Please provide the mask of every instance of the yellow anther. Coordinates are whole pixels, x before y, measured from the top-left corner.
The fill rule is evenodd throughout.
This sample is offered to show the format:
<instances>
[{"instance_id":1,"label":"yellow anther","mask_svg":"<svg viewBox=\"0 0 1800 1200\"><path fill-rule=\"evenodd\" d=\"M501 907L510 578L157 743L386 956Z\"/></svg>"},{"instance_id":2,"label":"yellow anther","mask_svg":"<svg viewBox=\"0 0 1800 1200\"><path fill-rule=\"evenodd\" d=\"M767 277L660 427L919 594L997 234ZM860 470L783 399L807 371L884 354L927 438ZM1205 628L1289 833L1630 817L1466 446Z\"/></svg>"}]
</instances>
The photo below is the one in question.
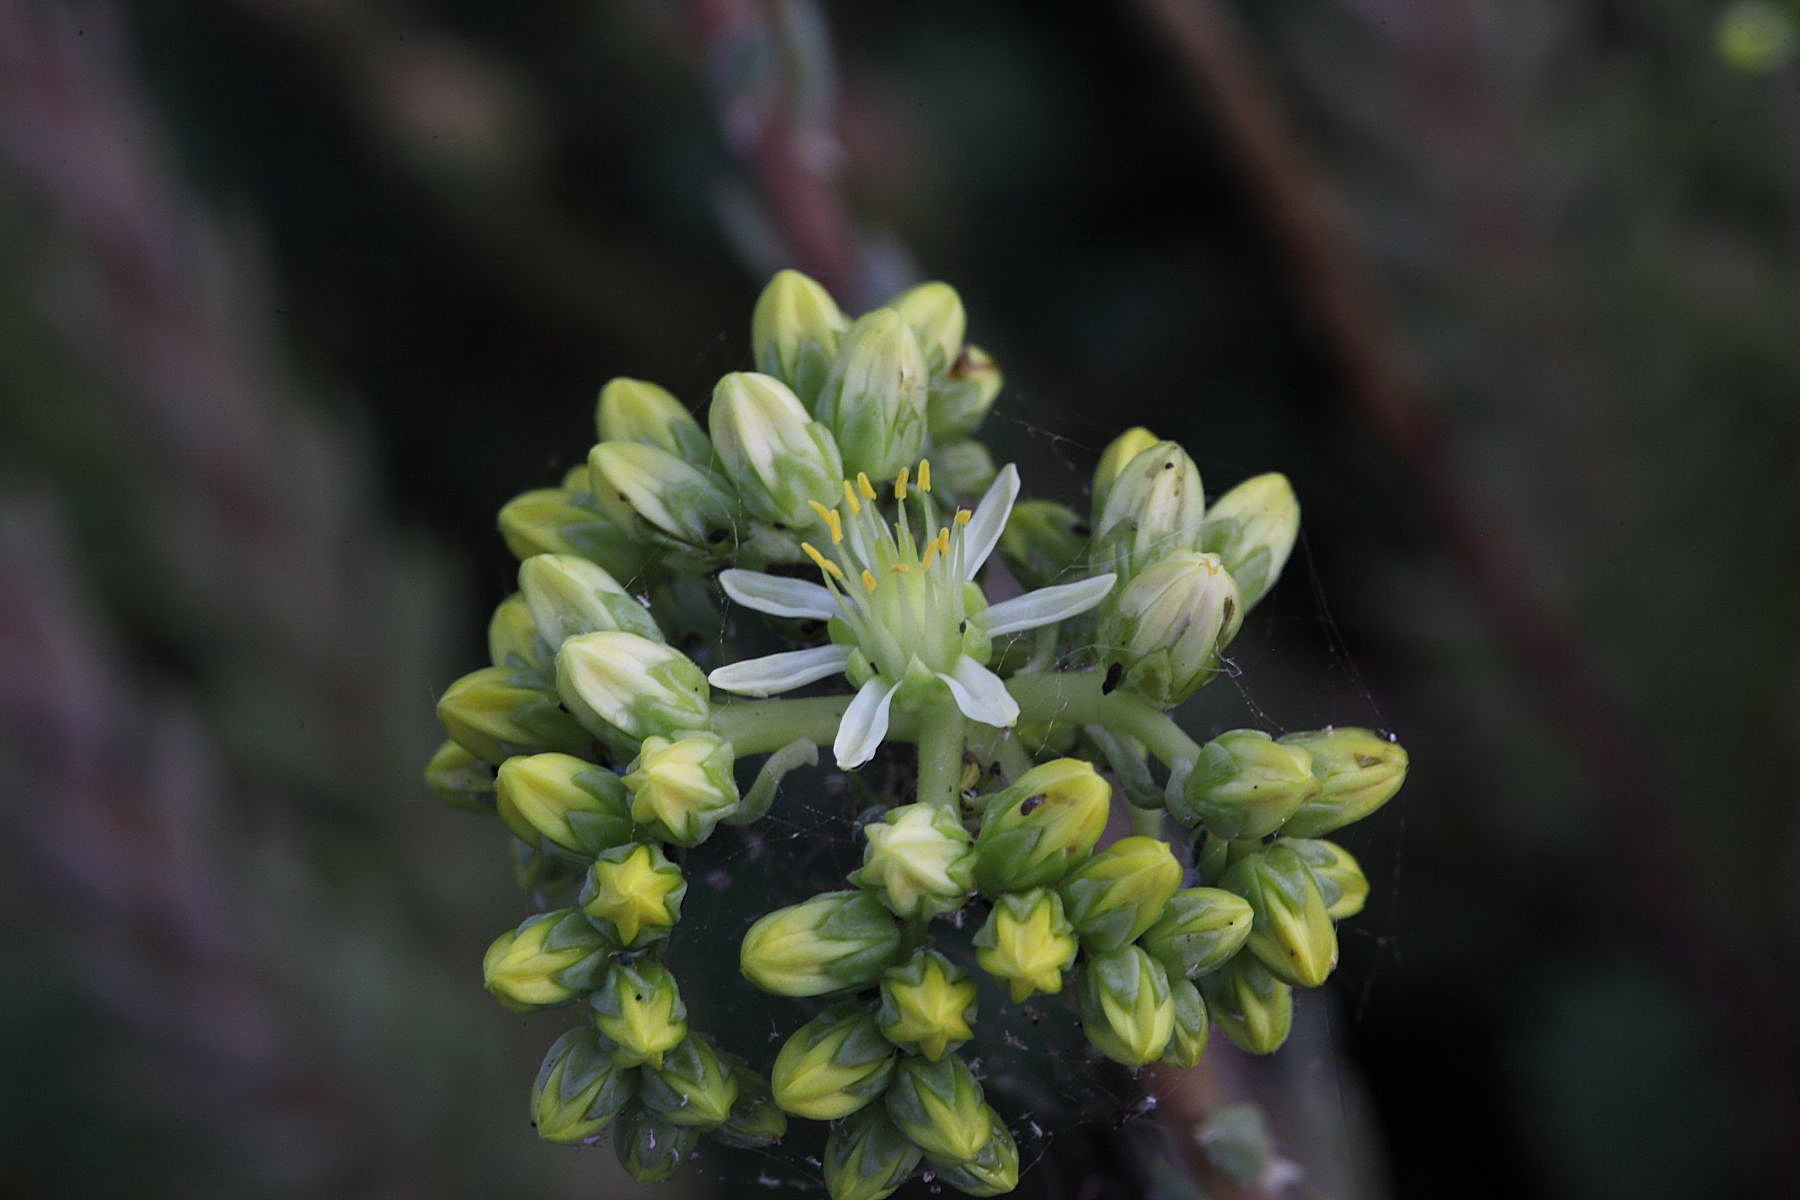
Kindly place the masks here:
<instances>
[{"instance_id":1,"label":"yellow anther","mask_svg":"<svg viewBox=\"0 0 1800 1200\"><path fill-rule=\"evenodd\" d=\"M897 475L893 486L894 496L897 501L904 501L907 496L909 473L908 468L902 466Z\"/></svg>"},{"instance_id":2,"label":"yellow anther","mask_svg":"<svg viewBox=\"0 0 1800 1200\"><path fill-rule=\"evenodd\" d=\"M843 541L843 535L841 519L837 511L827 511L826 520L831 532L832 544L837 545Z\"/></svg>"},{"instance_id":3,"label":"yellow anther","mask_svg":"<svg viewBox=\"0 0 1800 1200\"><path fill-rule=\"evenodd\" d=\"M861 579L866 592L872 593L877 588L877 582L876 578L871 571L865 568L861 573Z\"/></svg>"},{"instance_id":4,"label":"yellow anther","mask_svg":"<svg viewBox=\"0 0 1800 1200\"><path fill-rule=\"evenodd\" d=\"M848 480L843 480L843 489L846 501L853 516L860 515L861 506L852 483Z\"/></svg>"},{"instance_id":5,"label":"yellow anther","mask_svg":"<svg viewBox=\"0 0 1800 1200\"><path fill-rule=\"evenodd\" d=\"M829 523L829 519L832 511L816 500L808 500L806 504L816 513L820 520Z\"/></svg>"},{"instance_id":6,"label":"yellow anther","mask_svg":"<svg viewBox=\"0 0 1800 1200\"><path fill-rule=\"evenodd\" d=\"M954 523L959 526L963 526L967 524L971 518L971 512L967 509L959 509L956 513L954 519Z\"/></svg>"},{"instance_id":7,"label":"yellow anther","mask_svg":"<svg viewBox=\"0 0 1800 1200\"><path fill-rule=\"evenodd\" d=\"M878 496L866 473L860 471L857 476L858 489L865 500L876 500Z\"/></svg>"},{"instance_id":8,"label":"yellow anther","mask_svg":"<svg viewBox=\"0 0 1800 1200\"><path fill-rule=\"evenodd\" d=\"M838 565L828 559L809 543L803 542L801 548L821 571L834 578L842 579L842 572Z\"/></svg>"},{"instance_id":9,"label":"yellow anther","mask_svg":"<svg viewBox=\"0 0 1800 1200\"><path fill-rule=\"evenodd\" d=\"M895 573L900 573L902 574L909 573L910 569L908 564L896 562L890 565L890 570Z\"/></svg>"},{"instance_id":10,"label":"yellow anther","mask_svg":"<svg viewBox=\"0 0 1800 1200\"><path fill-rule=\"evenodd\" d=\"M928 570L940 551L939 542L934 538L928 542L921 562L922 569Z\"/></svg>"},{"instance_id":11,"label":"yellow anther","mask_svg":"<svg viewBox=\"0 0 1800 1200\"><path fill-rule=\"evenodd\" d=\"M947 556L950 552L950 533L948 528L944 528L939 531L938 536L936 540L938 544L940 553Z\"/></svg>"},{"instance_id":12,"label":"yellow anther","mask_svg":"<svg viewBox=\"0 0 1800 1200\"><path fill-rule=\"evenodd\" d=\"M917 485L922 492L930 493L931 489L930 465L928 460L922 458L919 463L917 473Z\"/></svg>"}]
</instances>

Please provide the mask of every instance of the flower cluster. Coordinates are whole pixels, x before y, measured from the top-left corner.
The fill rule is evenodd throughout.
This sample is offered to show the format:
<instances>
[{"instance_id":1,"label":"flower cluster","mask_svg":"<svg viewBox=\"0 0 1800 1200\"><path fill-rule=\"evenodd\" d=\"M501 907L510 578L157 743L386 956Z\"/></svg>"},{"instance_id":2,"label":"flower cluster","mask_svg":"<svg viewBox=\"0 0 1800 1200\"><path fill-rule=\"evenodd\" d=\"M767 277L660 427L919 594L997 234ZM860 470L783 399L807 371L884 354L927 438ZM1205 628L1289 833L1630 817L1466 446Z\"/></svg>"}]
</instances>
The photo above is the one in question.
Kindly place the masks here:
<instances>
[{"instance_id":1,"label":"flower cluster","mask_svg":"<svg viewBox=\"0 0 1800 1200\"><path fill-rule=\"evenodd\" d=\"M1281 475L1257 476L1207 503L1196 464L1177 444L1132 429L1100 456L1087 517L1050 500L1019 501L1020 477L972 439L1002 386L994 360L966 340L962 301L946 284L927 283L852 321L814 281L782 271L755 305L751 370L719 379L703 427L677 398L651 383L616 378L599 393L596 446L556 487L525 493L501 509L500 532L521 561L518 591L499 604L489 629L490 664L450 684L437 708L449 738L427 766L427 782L450 804L498 814L536 911L491 944L482 963L487 990L515 1011L583 1004L585 1017L552 1045L532 1091L531 1116L544 1139L583 1144L609 1132L618 1157L639 1180L665 1178L707 1137L732 1146L763 1147L782 1137L790 1116L831 1123L822 1170L833 1200L879 1200L920 1170L971 1196L1011 1191L1020 1166L1008 1118L989 1103L972 1055L983 986L1013 1002L1060 996L1096 1051L1128 1067L1195 1064L1214 1025L1243 1050L1267 1054L1286 1039L1295 989L1320 986L1337 963L1335 923L1360 911L1369 887L1354 858L1324 836L1377 810L1401 787L1407 756L1394 741L1357 728L1274 736L1240 729L1197 744L1167 713L1221 672L1230 640L1279 575L1298 534L1298 503ZM857 771L892 747L883 808L862 825L863 860L842 888L759 916L740 943L741 975L764 993L827 1002L760 1065L691 1026L668 952L690 896L683 867L692 848L764 816L790 770L815 763L825 744L840 771ZM1025 591L990 602L995 555ZM740 636L784 646L774 653L738 654ZM1107 837L1127 811L1134 831Z\"/></svg>"}]
</instances>

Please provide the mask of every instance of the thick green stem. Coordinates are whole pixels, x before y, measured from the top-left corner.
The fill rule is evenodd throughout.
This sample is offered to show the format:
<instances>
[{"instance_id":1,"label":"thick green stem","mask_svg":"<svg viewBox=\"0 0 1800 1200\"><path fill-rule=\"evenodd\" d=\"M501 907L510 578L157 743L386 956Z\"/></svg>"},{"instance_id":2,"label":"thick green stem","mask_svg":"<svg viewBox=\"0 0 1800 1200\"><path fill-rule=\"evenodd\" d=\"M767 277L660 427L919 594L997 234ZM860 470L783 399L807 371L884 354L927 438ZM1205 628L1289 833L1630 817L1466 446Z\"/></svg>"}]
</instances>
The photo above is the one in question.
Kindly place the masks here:
<instances>
[{"instance_id":1,"label":"thick green stem","mask_svg":"<svg viewBox=\"0 0 1800 1200\"><path fill-rule=\"evenodd\" d=\"M1132 696L1119 692L1103 693L1103 674L1097 671L1045 673L1015 676L1007 681L1008 689L1021 706L1021 720L1103 726L1115 732L1134 737L1166 765L1196 761L1202 748L1162 711Z\"/></svg>"},{"instance_id":2,"label":"thick green stem","mask_svg":"<svg viewBox=\"0 0 1800 1200\"><path fill-rule=\"evenodd\" d=\"M918 778L918 801L955 809L964 751L964 717L954 705L946 703L928 708L919 714L917 722Z\"/></svg>"},{"instance_id":3,"label":"thick green stem","mask_svg":"<svg viewBox=\"0 0 1800 1200\"><path fill-rule=\"evenodd\" d=\"M1013 731L984 725L975 725L967 733L967 749L983 764L998 767L1006 783L1011 783L1033 766L1032 759L1020 744Z\"/></svg>"},{"instance_id":4,"label":"thick green stem","mask_svg":"<svg viewBox=\"0 0 1800 1200\"><path fill-rule=\"evenodd\" d=\"M710 727L719 736L732 744L735 753L740 756L771 752L800 739L828 746L834 741L840 720L852 697L843 695L812 698L737 701L713 706Z\"/></svg>"}]
</instances>

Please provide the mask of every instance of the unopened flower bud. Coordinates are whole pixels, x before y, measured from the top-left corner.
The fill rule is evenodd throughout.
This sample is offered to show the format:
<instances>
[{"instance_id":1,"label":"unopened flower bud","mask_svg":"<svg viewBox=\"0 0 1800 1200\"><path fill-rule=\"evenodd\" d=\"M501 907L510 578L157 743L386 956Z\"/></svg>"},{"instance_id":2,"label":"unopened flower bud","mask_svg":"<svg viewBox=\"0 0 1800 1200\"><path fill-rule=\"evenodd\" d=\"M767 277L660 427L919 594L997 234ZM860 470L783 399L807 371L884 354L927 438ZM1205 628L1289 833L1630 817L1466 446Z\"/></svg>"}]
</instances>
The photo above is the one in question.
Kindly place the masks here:
<instances>
[{"instance_id":1,"label":"unopened flower bud","mask_svg":"<svg viewBox=\"0 0 1800 1200\"><path fill-rule=\"evenodd\" d=\"M1033 767L988 802L977 839L976 879L983 893L990 896L1055 884L1092 850L1103 832L1110 806L1111 787L1089 762L1066 757Z\"/></svg>"},{"instance_id":2,"label":"unopened flower bud","mask_svg":"<svg viewBox=\"0 0 1800 1200\"><path fill-rule=\"evenodd\" d=\"M1179 890L1165 907L1161 916L1139 939L1139 944L1177 977L1190 978L1216 970L1236 954L1250 933L1253 914L1248 900L1223 888L1197 887Z\"/></svg>"},{"instance_id":3,"label":"unopened flower bud","mask_svg":"<svg viewBox=\"0 0 1800 1200\"><path fill-rule=\"evenodd\" d=\"M774 1101L769 1081L737 1056L724 1054L739 1089L727 1121L709 1132L713 1139L725 1145L743 1149L755 1149L768 1146L779 1140L787 1131L787 1116Z\"/></svg>"},{"instance_id":4,"label":"unopened flower bud","mask_svg":"<svg viewBox=\"0 0 1800 1200\"><path fill-rule=\"evenodd\" d=\"M1174 978L1169 981L1174 1017L1171 1039L1160 1061L1183 1068L1193 1067L1199 1062L1205 1047L1209 1030L1209 1022L1204 1002L1195 984L1187 979Z\"/></svg>"},{"instance_id":5,"label":"unopened flower bud","mask_svg":"<svg viewBox=\"0 0 1800 1200\"><path fill-rule=\"evenodd\" d=\"M633 1096L636 1089L636 1074L615 1064L593 1029L584 1027L567 1031L554 1043L544 1059L534 1083L531 1101L532 1120L540 1137L549 1142L572 1144L590 1141L606 1127Z\"/></svg>"},{"instance_id":6,"label":"unopened flower bud","mask_svg":"<svg viewBox=\"0 0 1800 1200\"><path fill-rule=\"evenodd\" d=\"M1281 740L1284 744L1304 747L1312 756L1312 770L1320 785L1283 827L1283 833L1294 837L1309 838L1321 836L1370 815L1392 798L1404 782L1408 767L1408 753L1397 743L1366 729L1346 727L1286 735Z\"/></svg>"},{"instance_id":7,"label":"unopened flower bud","mask_svg":"<svg viewBox=\"0 0 1800 1200\"><path fill-rule=\"evenodd\" d=\"M752 320L753 357L758 371L785 381L809 407L813 405L839 348L840 340L849 323L824 287L797 271L784 270L777 273L762 292L754 308Z\"/></svg>"},{"instance_id":8,"label":"unopened flower bud","mask_svg":"<svg viewBox=\"0 0 1800 1200\"><path fill-rule=\"evenodd\" d=\"M559 706L556 694L534 685L538 680L531 673L509 668L489 667L467 674L452 683L438 700L437 715L450 738L481 760L497 764L513 754L550 750L577 752L588 746L589 738L573 717Z\"/></svg>"},{"instance_id":9,"label":"unopened flower bud","mask_svg":"<svg viewBox=\"0 0 1800 1200\"><path fill-rule=\"evenodd\" d=\"M1280 473L1268 473L1245 481L1214 501L1201 523L1199 548L1218 555L1238 586L1244 609L1252 608L1276 581L1297 539L1300 515L1298 503L1288 479Z\"/></svg>"},{"instance_id":10,"label":"unopened flower bud","mask_svg":"<svg viewBox=\"0 0 1800 1200\"><path fill-rule=\"evenodd\" d=\"M696 465L708 463L712 450L705 433L683 404L665 389L651 382L621 377L609 381L600 391L596 411L596 429L601 442L634 443L654 446Z\"/></svg>"},{"instance_id":11,"label":"unopened flower bud","mask_svg":"<svg viewBox=\"0 0 1800 1200\"><path fill-rule=\"evenodd\" d=\"M1095 572L1113 571L1126 581L1172 553L1196 548L1205 507L1200 474L1191 457L1176 443L1164 440L1139 453L1127 463L1114 482L1095 521L1089 559Z\"/></svg>"},{"instance_id":12,"label":"unopened flower bud","mask_svg":"<svg viewBox=\"0 0 1800 1200\"><path fill-rule=\"evenodd\" d=\"M659 847L647 844L619 845L600 853L587 872L578 901L581 909L600 931L623 950L634 950L666 937L678 921L687 886L679 867L668 859Z\"/></svg>"},{"instance_id":13,"label":"unopened flower bud","mask_svg":"<svg viewBox=\"0 0 1800 1200\"><path fill-rule=\"evenodd\" d=\"M1184 550L1170 553L1136 576L1103 608L1097 637L1105 660L1122 668L1121 687L1165 709L1183 701L1218 673L1221 652L1236 635L1243 615L1235 584L1213 555Z\"/></svg>"},{"instance_id":14,"label":"unopened flower bud","mask_svg":"<svg viewBox=\"0 0 1800 1200\"><path fill-rule=\"evenodd\" d=\"M1139 454L1159 444L1160 439L1145 427L1134 427L1117 436L1103 452L1096 468L1091 489L1091 518L1097 524L1113 489L1128 464Z\"/></svg>"},{"instance_id":15,"label":"unopened flower bud","mask_svg":"<svg viewBox=\"0 0 1800 1200\"><path fill-rule=\"evenodd\" d=\"M564 642L556 657L556 691L581 725L597 736L616 742L635 743L645 738L704 728L710 714L709 690L704 675L694 663L675 649L633 634L613 630L577 636Z\"/></svg>"},{"instance_id":16,"label":"unopened flower bud","mask_svg":"<svg viewBox=\"0 0 1800 1200\"><path fill-rule=\"evenodd\" d=\"M916 285L891 301L888 306L901 314L915 333L933 374L943 374L956 361L962 349L966 327L966 316L960 296L950 284L933 281Z\"/></svg>"},{"instance_id":17,"label":"unopened flower bud","mask_svg":"<svg viewBox=\"0 0 1800 1200\"><path fill-rule=\"evenodd\" d=\"M470 812L492 812L495 805L495 775L493 766L482 761L454 741L445 741L428 761L424 776L427 786L447 805Z\"/></svg>"},{"instance_id":18,"label":"unopened flower bud","mask_svg":"<svg viewBox=\"0 0 1800 1200\"><path fill-rule=\"evenodd\" d=\"M1182 872L1167 843L1151 837L1135 836L1119 840L1081 864L1059 886L1065 910L1084 945L1091 950L1112 950L1133 941L1156 921L1180 886Z\"/></svg>"},{"instance_id":19,"label":"unopened flower bud","mask_svg":"<svg viewBox=\"0 0 1800 1200\"><path fill-rule=\"evenodd\" d=\"M826 1144L822 1171L830 1200L883 1200L907 1181L920 1161L921 1152L890 1120L881 1105L869 1106L833 1128Z\"/></svg>"},{"instance_id":20,"label":"unopened flower bud","mask_svg":"<svg viewBox=\"0 0 1800 1200\"><path fill-rule=\"evenodd\" d=\"M544 841L572 853L588 855L631 841L632 823L624 786L613 772L577 757L558 753L512 756L501 765L496 777L497 809L504 824L520 840L534 846Z\"/></svg>"},{"instance_id":21,"label":"unopened flower bud","mask_svg":"<svg viewBox=\"0 0 1800 1200\"><path fill-rule=\"evenodd\" d=\"M983 495L997 476L997 468L990 452L980 441L965 440L936 447L931 454L934 477L937 485L950 495L968 497Z\"/></svg>"},{"instance_id":22,"label":"unopened flower bud","mask_svg":"<svg viewBox=\"0 0 1800 1200\"><path fill-rule=\"evenodd\" d=\"M623 631L657 642L665 640L652 615L603 568L576 555L542 554L526 560L518 570L521 594L536 632L550 648L551 655L570 637L592 632Z\"/></svg>"},{"instance_id":23,"label":"unopened flower bud","mask_svg":"<svg viewBox=\"0 0 1800 1200\"><path fill-rule=\"evenodd\" d=\"M881 1034L875 1014L864 1005L842 1004L830 1007L794 1032L780 1049L771 1073L772 1092L779 1107L791 1114L817 1120L834 1120L861 1109L884 1090L894 1069L894 1049Z\"/></svg>"},{"instance_id":24,"label":"unopened flower bud","mask_svg":"<svg viewBox=\"0 0 1800 1200\"><path fill-rule=\"evenodd\" d=\"M749 514L762 520L804 529L815 521L811 503L831 504L845 474L834 436L824 424L814 420L788 385L769 375L745 372L725 375L716 386L708 421L724 468Z\"/></svg>"},{"instance_id":25,"label":"unopened flower bud","mask_svg":"<svg viewBox=\"0 0 1800 1200\"><path fill-rule=\"evenodd\" d=\"M997 1121L968 1065L958 1055L950 1054L936 1061L911 1056L900 1062L883 1100L890 1120L936 1165L948 1166L969 1162L978 1156L991 1137Z\"/></svg>"},{"instance_id":26,"label":"unopened flower bud","mask_svg":"<svg viewBox=\"0 0 1800 1200\"><path fill-rule=\"evenodd\" d=\"M586 487L579 492L567 489L539 489L516 496L500 510L497 524L511 553L522 560L541 553L573 553L598 563L617 578L629 578L641 570L642 556L628 526L620 524L585 500Z\"/></svg>"},{"instance_id":27,"label":"unopened flower bud","mask_svg":"<svg viewBox=\"0 0 1800 1200\"><path fill-rule=\"evenodd\" d=\"M904 964L888 969L881 980L880 1028L889 1041L903 1049L935 1060L974 1036L970 1027L976 1011L976 987L965 971L934 950L922 949Z\"/></svg>"},{"instance_id":28,"label":"unopened flower bud","mask_svg":"<svg viewBox=\"0 0 1800 1200\"><path fill-rule=\"evenodd\" d=\"M1369 890L1369 884L1356 859L1342 847L1328 840L1283 837L1276 844L1290 848L1311 868L1326 906L1328 915L1335 921L1340 921L1362 912Z\"/></svg>"},{"instance_id":29,"label":"unopened flower bud","mask_svg":"<svg viewBox=\"0 0 1800 1200\"><path fill-rule=\"evenodd\" d=\"M1312 773L1312 755L1303 747L1279 742L1258 730L1232 730L1206 743L1179 793L1170 796L1169 814L1186 825L1203 824L1208 833L1224 839L1260 839L1278 830L1320 786Z\"/></svg>"},{"instance_id":30,"label":"unopened flower bud","mask_svg":"<svg viewBox=\"0 0 1800 1200\"><path fill-rule=\"evenodd\" d=\"M661 1065L645 1068L640 1099L646 1109L672 1124L709 1130L718 1126L728 1119L738 1094L738 1086L732 1069L708 1037L698 1033L690 1033L685 1039L665 1054Z\"/></svg>"},{"instance_id":31,"label":"unopened flower bud","mask_svg":"<svg viewBox=\"0 0 1800 1200\"><path fill-rule=\"evenodd\" d=\"M875 479L889 479L919 459L927 431L926 410L929 369L919 342L903 316L892 309L879 309L856 320L846 335L820 394L816 413L834 434L847 473L865 472Z\"/></svg>"},{"instance_id":32,"label":"unopened flower bud","mask_svg":"<svg viewBox=\"0 0 1800 1200\"><path fill-rule=\"evenodd\" d=\"M708 562L722 554L734 529L735 501L713 474L660 448L640 443L603 442L593 447L589 459L595 502L617 525L666 550L677 550L694 562Z\"/></svg>"},{"instance_id":33,"label":"unopened flower bud","mask_svg":"<svg viewBox=\"0 0 1800 1200\"><path fill-rule=\"evenodd\" d=\"M1128 1067L1144 1066L1162 1056L1173 1037L1175 1016L1168 975L1162 966L1136 945L1128 945L1085 959L1077 991L1083 1027L1089 1041L1107 1057Z\"/></svg>"},{"instance_id":34,"label":"unopened flower bud","mask_svg":"<svg viewBox=\"0 0 1800 1200\"><path fill-rule=\"evenodd\" d=\"M1255 955L1240 954L1222 969L1198 981L1212 1024L1240 1049L1250 1054L1271 1054L1284 1043L1291 1029L1293 1001L1291 987L1273 976Z\"/></svg>"},{"instance_id":35,"label":"unopened flower bud","mask_svg":"<svg viewBox=\"0 0 1800 1200\"><path fill-rule=\"evenodd\" d=\"M986 922L974 937L977 963L986 973L1007 983L1013 1002L1020 1003L1036 992L1059 993L1063 985L1062 973L1074 962L1079 946L1058 894L1046 888L999 895Z\"/></svg>"},{"instance_id":36,"label":"unopened flower bud","mask_svg":"<svg viewBox=\"0 0 1800 1200\"><path fill-rule=\"evenodd\" d=\"M882 820L868 824L863 830L867 843L862 867L851 873L848 881L874 892L894 915L907 918L936 916L956 910L973 893L976 852L969 836L954 812L935 804L915 803L891 809Z\"/></svg>"},{"instance_id":37,"label":"unopened flower bud","mask_svg":"<svg viewBox=\"0 0 1800 1200\"><path fill-rule=\"evenodd\" d=\"M933 384L928 397L928 425L933 440L941 444L968 437L981 426L1003 387L1003 375L992 357L979 347L969 344L952 362L947 372Z\"/></svg>"},{"instance_id":38,"label":"unopened flower bud","mask_svg":"<svg viewBox=\"0 0 1800 1200\"><path fill-rule=\"evenodd\" d=\"M611 1053L620 1066L661 1066L667 1053L681 1043L687 1033L687 1012L674 976L660 963L648 958L639 958L633 961L613 960L589 1000L596 1030L611 1043Z\"/></svg>"},{"instance_id":39,"label":"unopened flower bud","mask_svg":"<svg viewBox=\"0 0 1800 1200\"><path fill-rule=\"evenodd\" d=\"M695 1151L701 1131L693 1127L678 1125L646 1110L641 1104L634 1103L627 1106L618 1119L612 1134L612 1143L619 1161L638 1183L653 1183L667 1179Z\"/></svg>"},{"instance_id":40,"label":"unopened flower bud","mask_svg":"<svg viewBox=\"0 0 1800 1200\"><path fill-rule=\"evenodd\" d=\"M605 965L610 948L603 937L575 909L562 909L536 914L492 942L483 959L484 985L504 1007L519 1011L565 1004L591 988Z\"/></svg>"},{"instance_id":41,"label":"unopened flower bud","mask_svg":"<svg viewBox=\"0 0 1800 1200\"><path fill-rule=\"evenodd\" d=\"M853 890L823 893L803 903L776 910L759 919L744 935L740 953L740 968L745 977L762 990L778 995L809 996L874 984L898 954L901 928L877 898L865 892Z\"/></svg>"},{"instance_id":42,"label":"unopened flower bud","mask_svg":"<svg viewBox=\"0 0 1800 1200\"><path fill-rule=\"evenodd\" d=\"M1333 923L1312 871L1291 847L1278 844L1244 857L1230 868L1221 885L1250 901L1254 921L1244 949L1258 957L1272 974L1283 981L1302 987L1320 987L1336 964L1339 951Z\"/></svg>"},{"instance_id":43,"label":"unopened flower bud","mask_svg":"<svg viewBox=\"0 0 1800 1200\"><path fill-rule=\"evenodd\" d=\"M936 1175L939 1180L965 1195L975 1197L989 1197L1005 1194L1017 1187L1019 1172L1018 1146L998 1115L991 1117L992 1134L988 1142L976 1156L965 1163L939 1168Z\"/></svg>"},{"instance_id":44,"label":"unopened flower bud","mask_svg":"<svg viewBox=\"0 0 1800 1200\"><path fill-rule=\"evenodd\" d=\"M496 607L488 625L488 644L490 661L493 666L519 670L544 668L552 660L554 649L541 638L522 593L514 593Z\"/></svg>"},{"instance_id":45,"label":"unopened flower bud","mask_svg":"<svg viewBox=\"0 0 1800 1200\"><path fill-rule=\"evenodd\" d=\"M1036 589L1067 581L1085 558L1087 546L1086 526L1073 510L1055 502L1038 500L1018 503L1012 509L999 543L1000 552L1008 568L1026 589Z\"/></svg>"},{"instance_id":46,"label":"unopened flower bud","mask_svg":"<svg viewBox=\"0 0 1800 1200\"><path fill-rule=\"evenodd\" d=\"M649 827L658 838L682 846L695 846L709 837L718 823L735 812L740 799L733 773L734 756L731 745L710 732L687 733L673 740L657 736L646 737L623 782L632 795L631 814L638 823Z\"/></svg>"}]
</instances>

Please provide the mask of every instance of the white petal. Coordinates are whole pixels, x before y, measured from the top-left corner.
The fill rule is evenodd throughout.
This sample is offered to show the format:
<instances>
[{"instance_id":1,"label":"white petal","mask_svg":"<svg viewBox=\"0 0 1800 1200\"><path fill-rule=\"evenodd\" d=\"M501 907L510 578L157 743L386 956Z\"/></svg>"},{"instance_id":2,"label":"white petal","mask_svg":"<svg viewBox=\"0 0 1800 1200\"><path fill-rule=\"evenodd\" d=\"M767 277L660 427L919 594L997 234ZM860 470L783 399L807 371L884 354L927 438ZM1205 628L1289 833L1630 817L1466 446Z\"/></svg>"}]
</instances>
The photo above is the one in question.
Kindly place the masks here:
<instances>
[{"instance_id":1,"label":"white petal","mask_svg":"<svg viewBox=\"0 0 1800 1200\"><path fill-rule=\"evenodd\" d=\"M1004 529L1020 488L1020 481L1015 466L1008 464L999 472L991 486L975 508L963 533L963 569L965 578L972 579L992 552Z\"/></svg>"},{"instance_id":2,"label":"white petal","mask_svg":"<svg viewBox=\"0 0 1800 1200\"><path fill-rule=\"evenodd\" d=\"M826 619L838 614L837 605L827 589L816 583L754 571L733 568L721 572L719 579L726 594L736 602L754 610L780 617Z\"/></svg>"},{"instance_id":3,"label":"white petal","mask_svg":"<svg viewBox=\"0 0 1800 1200\"><path fill-rule=\"evenodd\" d=\"M970 719L992 726L1009 727L1016 724L1020 708L997 675L965 655L958 660L950 674L939 673L938 677L950 690L958 708Z\"/></svg>"},{"instance_id":4,"label":"white petal","mask_svg":"<svg viewBox=\"0 0 1800 1200\"><path fill-rule=\"evenodd\" d=\"M737 694L761 697L787 691L843 671L849 661L850 649L844 646L825 645L796 651L784 652L729 664L710 673L708 680L714 687Z\"/></svg>"},{"instance_id":5,"label":"white petal","mask_svg":"<svg viewBox=\"0 0 1800 1200\"><path fill-rule=\"evenodd\" d=\"M975 618L993 637L1013 633L1063 620L1087 611L1106 599L1117 578L1109 573L1071 583L1049 586L992 605Z\"/></svg>"},{"instance_id":6,"label":"white petal","mask_svg":"<svg viewBox=\"0 0 1800 1200\"><path fill-rule=\"evenodd\" d=\"M887 733L891 701L898 687L898 683L888 684L878 676L869 680L861 687L842 717L834 744L834 752L838 766L846 770L857 768L872 758Z\"/></svg>"}]
</instances>

